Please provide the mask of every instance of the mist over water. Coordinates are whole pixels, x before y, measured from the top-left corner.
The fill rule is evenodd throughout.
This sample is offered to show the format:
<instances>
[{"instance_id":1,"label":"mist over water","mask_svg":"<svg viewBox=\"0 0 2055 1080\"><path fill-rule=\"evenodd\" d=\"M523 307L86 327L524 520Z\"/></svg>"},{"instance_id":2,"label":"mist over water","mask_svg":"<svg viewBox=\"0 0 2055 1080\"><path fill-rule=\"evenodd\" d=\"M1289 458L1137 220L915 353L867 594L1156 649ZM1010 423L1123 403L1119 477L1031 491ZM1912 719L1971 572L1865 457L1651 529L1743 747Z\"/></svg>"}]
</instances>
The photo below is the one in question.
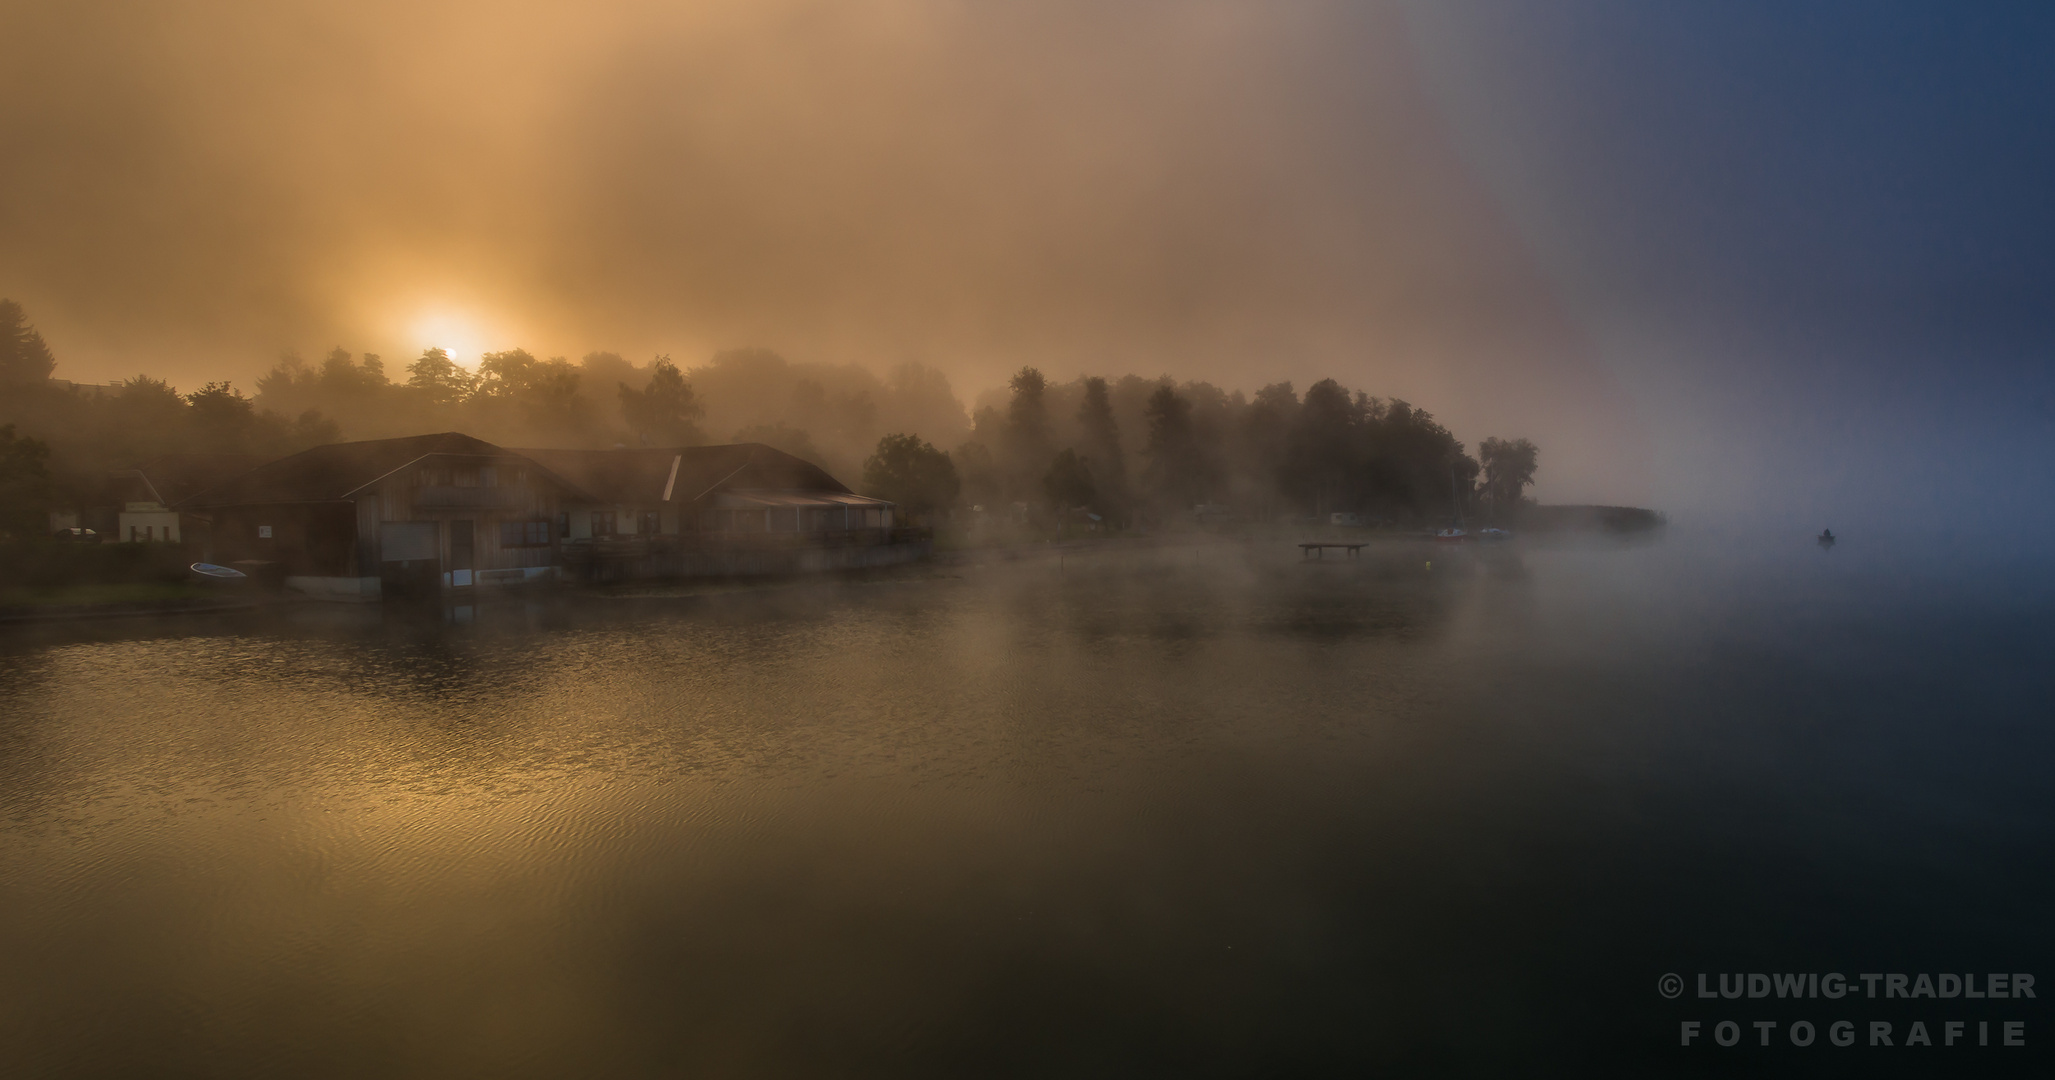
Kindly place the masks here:
<instances>
[{"instance_id":1,"label":"mist over water","mask_svg":"<svg viewBox=\"0 0 2055 1080\"><path fill-rule=\"evenodd\" d=\"M1618 4L835 1L221 0L0 2L0 956L0 1074L39 1076L2049 1076L2042 999L1952 994L1946 978L2055 977L2048 902L2055 879L2055 582L2040 551L2054 526L2055 16L2043 7ZM916 567L835 578L580 586L427 609L285 601L219 614L185 567L218 556L197 515L143 525L121 507L192 508L237 471L324 444L446 431L518 452L763 443L897 506L894 543L962 550ZM632 520L566 495L516 531L569 579L628 548L693 543L688 517L635 514L629 543L572 541ZM1861 996L1771 995L1769 975L1841 973ZM1465 547L1396 537L1450 520L1519 536ZM1542 534L1559 526L1662 521L1635 543ZM1372 536L1361 558L1303 559L1291 538ZM163 619L93 618L126 604L197 603ZM1923 980L1903 999L1861 992L1881 972Z\"/></svg>"},{"instance_id":2,"label":"mist over water","mask_svg":"<svg viewBox=\"0 0 2055 1080\"><path fill-rule=\"evenodd\" d=\"M1378 546L1359 561L1302 562L1288 545L1123 546L939 566L903 575L679 597L538 598L419 616L316 605L270 619L48 626L7 636L0 681L0 1047L33 1075L1241 1074L1355 1067L1475 1076L1735 1068L1737 1051L1678 1050L1677 1019L1753 1019L2039 1019L2038 1004L1668 1002L1653 991L1666 971L2047 971L2050 815L2046 588L1999 563L1882 546L1748 548L1678 533L1644 545ZM1820 1044L1755 1051L1749 1069L1874 1075L1929 1062ZM1982 1075L2046 1067L2035 1040L2024 1050L1946 1053Z\"/></svg>"}]
</instances>

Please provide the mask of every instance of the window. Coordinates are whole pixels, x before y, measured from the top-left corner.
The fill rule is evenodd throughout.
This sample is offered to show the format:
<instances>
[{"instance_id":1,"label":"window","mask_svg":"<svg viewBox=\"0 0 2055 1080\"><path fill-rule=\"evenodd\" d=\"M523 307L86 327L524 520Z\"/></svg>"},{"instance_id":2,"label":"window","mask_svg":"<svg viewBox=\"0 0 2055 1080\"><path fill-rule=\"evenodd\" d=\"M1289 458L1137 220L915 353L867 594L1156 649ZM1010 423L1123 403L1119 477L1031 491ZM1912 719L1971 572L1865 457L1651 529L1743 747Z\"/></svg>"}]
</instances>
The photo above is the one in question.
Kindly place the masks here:
<instances>
[{"instance_id":1,"label":"window","mask_svg":"<svg viewBox=\"0 0 2055 1080\"><path fill-rule=\"evenodd\" d=\"M560 511L557 516L557 535L563 539L569 539L571 534L570 525L570 514L566 511Z\"/></svg>"},{"instance_id":2,"label":"window","mask_svg":"<svg viewBox=\"0 0 2055 1080\"><path fill-rule=\"evenodd\" d=\"M499 540L501 548L530 547L544 547L551 543L551 523L546 520L500 522L499 527Z\"/></svg>"},{"instance_id":3,"label":"window","mask_svg":"<svg viewBox=\"0 0 2055 1080\"><path fill-rule=\"evenodd\" d=\"M639 513L637 521L637 533L646 536L652 536L661 532L659 512L649 511Z\"/></svg>"},{"instance_id":4,"label":"window","mask_svg":"<svg viewBox=\"0 0 2055 1080\"><path fill-rule=\"evenodd\" d=\"M498 469L493 466L484 466L479 469L480 481L480 486L490 488L498 486Z\"/></svg>"},{"instance_id":5,"label":"window","mask_svg":"<svg viewBox=\"0 0 2055 1080\"><path fill-rule=\"evenodd\" d=\"M612 511L592 511L591 516L591 535L596 538L605 537L611 537L617 535L616 514Z\"/></svg>"}]
</instances>

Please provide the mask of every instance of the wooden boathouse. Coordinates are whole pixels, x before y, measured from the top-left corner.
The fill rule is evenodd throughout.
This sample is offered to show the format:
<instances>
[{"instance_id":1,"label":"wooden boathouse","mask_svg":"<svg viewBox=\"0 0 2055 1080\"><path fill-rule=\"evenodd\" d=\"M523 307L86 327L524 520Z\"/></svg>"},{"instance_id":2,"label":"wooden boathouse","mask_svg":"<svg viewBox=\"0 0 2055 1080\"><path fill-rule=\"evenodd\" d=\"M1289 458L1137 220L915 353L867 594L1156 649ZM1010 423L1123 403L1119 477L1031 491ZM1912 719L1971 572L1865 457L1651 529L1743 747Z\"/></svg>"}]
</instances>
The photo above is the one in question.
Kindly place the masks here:
<instances>
[{"instance_id":1,"label":"wooden boathouse","mask_svg":"<svg viewBox=\"0 0 2055 1080\"><path fill-rule=\"evenodd\" d=\"M471 436L453 433L324 445L264 465L180 502L179 509L207 519L207 562L277 564L288 588L315 595L357 598L554 578L559 560L556 553L566 500L589 501L582 492L534 461Z\"/></svg>"},{"instance_id":2,"label":"wooden boathouse","mask_svg":"<svg viewBox=\"0 0 2055 1080\"><path fill-rule=\"evenodd\" d=\"M296 591L335 598L369 599L518 583L805 573L912 561L930 550L926 537L896 528L894 503L855 494L819 466L762 444L599 450L508 449L454 432L321 446L266 464L178 502L177 510L205 525L205 560L225 564L255 563Z\"/></svg>"},{"instance_id":3,"label":"wooden boathouse","mask_svg":"<svg viewBox=\"0 0 2055 1080\"><path fill-rule=\"evenodd\" d=\"M895 528L896 504L858 495L817 465L764 444L746 443L661 449L569 450L523 449L516 451L571 482L579 494L567 500L568 527L561 553L568 572L587 580L799 573L906 562L927 553L928 542Z\"/></svg>"}]
</instances>

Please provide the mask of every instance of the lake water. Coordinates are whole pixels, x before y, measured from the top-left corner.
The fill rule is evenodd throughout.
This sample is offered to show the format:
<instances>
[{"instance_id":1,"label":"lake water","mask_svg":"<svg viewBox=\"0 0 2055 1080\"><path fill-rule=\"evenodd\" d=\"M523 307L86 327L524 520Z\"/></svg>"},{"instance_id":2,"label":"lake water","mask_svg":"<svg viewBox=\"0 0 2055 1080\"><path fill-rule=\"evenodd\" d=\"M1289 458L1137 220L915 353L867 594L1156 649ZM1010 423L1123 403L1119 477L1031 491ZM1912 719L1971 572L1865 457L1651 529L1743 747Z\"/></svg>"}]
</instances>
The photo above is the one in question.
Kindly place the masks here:
<instances>
[{"instance_id":1,"label":"lake water","mask_svg":"<svg viewBox=\"0 0 2055 1080\"><path fill-rule=\"evenodd\" d=\"M521 599L448 613L312 605L276 615L14 627L0 643L0 1057L9 1075L446 1077L934 1075L2048 1075L2045 998L1865 997L1861 973L2030 973L2052 979L2050 902L2055 877L2050 574L1936 547L1818 552L1803 540L1702 541L1675 534L1660 544L1393 549L1306 565L1287 544L1104 550L693 597ZM1856 989L1842 999L1698 998L1697 976L1840 972ZM1892 1023L1892 1046L1871 1046L1870 1021ZM1856 1045L1832 1046L1829 1024L1846 1019ZM1797 1020L1816 1025L1812 1046L1791 1045Z\"/></svg>"}]
</instances>

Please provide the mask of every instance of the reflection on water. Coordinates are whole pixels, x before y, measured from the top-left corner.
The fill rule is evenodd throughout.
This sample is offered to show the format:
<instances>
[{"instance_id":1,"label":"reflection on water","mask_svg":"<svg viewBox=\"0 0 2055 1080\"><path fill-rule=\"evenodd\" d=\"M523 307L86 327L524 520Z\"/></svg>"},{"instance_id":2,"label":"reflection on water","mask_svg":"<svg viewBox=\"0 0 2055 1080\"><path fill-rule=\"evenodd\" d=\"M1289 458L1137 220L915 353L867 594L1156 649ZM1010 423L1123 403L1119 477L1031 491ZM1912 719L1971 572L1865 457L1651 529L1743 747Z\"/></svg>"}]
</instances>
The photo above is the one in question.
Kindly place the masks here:
<instances>
[{"instance_id":1,"label":"reflection on water","mask_svg":"<svg viewBox=\"0 0 2055 1080\"><path fill-rule=\"evenodd\" d=\"M1719 1065L1673 1050L1676 1008L1650 991L1663 971L2030 970L2048 948L2047 613L2013 589L1911 588L1888 572L1772 559L1743 571L1674 545L1633 549L1403 551L1324 565L1243 547L1106 552L694 596L516 598L428 612L317 605L274 616L31 628L0 643L0 954L0 1050L32 1073L131 1075L626 1075L1290 1073L1351 1067L1493 1076ZM1790 1056L1750 1064L1818 1070Z\"/></svg>"}]
</instances>

